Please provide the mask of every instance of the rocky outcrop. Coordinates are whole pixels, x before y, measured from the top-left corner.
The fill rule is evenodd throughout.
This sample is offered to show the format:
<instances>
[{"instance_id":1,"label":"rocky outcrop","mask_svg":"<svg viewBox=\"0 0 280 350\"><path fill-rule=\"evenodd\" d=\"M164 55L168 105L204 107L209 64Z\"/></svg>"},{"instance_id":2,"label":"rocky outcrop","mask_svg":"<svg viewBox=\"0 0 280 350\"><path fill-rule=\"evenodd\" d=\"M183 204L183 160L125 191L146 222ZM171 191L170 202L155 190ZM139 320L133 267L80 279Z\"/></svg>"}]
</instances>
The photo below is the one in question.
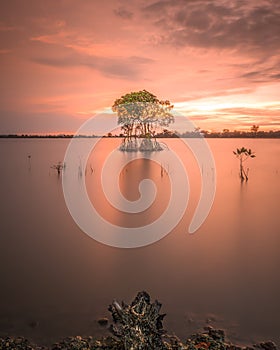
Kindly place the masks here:
<instances>
[{"instance_id":1,"label":"rocky outcrop","mask_svg":"<svg viewBox=\"0 0 280 350\"><path fill-rule=\"evenodd\" d=\"M112 315L113 323L107 328L111 331L112 335L96 341L93 337L69 337L51 347L52 350L156 350L258 350L277 350L277 346L272 342L264 342L250 346L244 347L237 346L226 341L224 330L215 329L209 326L205 327L204 331L192 335L184 342L179 339L175 336L168 335L166 330L163 327L163 321L165 314L160 314L161 304L156 300L152 303L148 293L144 291L138 293L136 297L130 305L123 302L113 301L108 308ZM46 348L33 345L27 340L23 338L2 337L0 340L0 350L10 350L14 349L29 350L46 350ZM107 326L108 320L104 318L97 321L102 326Z\"/></svg>"}]
</instances>

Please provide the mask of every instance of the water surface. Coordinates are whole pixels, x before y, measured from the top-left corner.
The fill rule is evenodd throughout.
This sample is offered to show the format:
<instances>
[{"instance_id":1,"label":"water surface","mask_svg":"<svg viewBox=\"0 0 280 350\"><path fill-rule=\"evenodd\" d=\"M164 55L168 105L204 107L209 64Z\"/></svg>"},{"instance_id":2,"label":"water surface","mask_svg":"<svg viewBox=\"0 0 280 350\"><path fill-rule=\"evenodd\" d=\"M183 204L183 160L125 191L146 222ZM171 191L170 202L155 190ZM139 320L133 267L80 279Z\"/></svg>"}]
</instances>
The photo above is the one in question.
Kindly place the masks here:
<instances>
[{"instance_id":1,"label":"water surface","mask_svg":"<svg viewBox=\"0 0 280 350\"><path fill-rule=\"evenodd\" d=\"M40 344L49 344L65 336L77 334L98 336L104 333L95 320L107 315L107 306L114 299L130 302L139 290L145 290L163 303L163 311L167 313L165 327L183 339L208 323L226 330L230 339L240 343L271 339L280 345L279 330L280 300L280 281L278 268L280 263L279 171L280 141L257 139L207 139L215 159L217 174L217 192L211 212L201 228L193 235L186 233L198 200L201 186L198 167L190 152L176 140L163 140L180 155L188 172L191 190L189 204L183 219L170 234L161 240L149 246L135 249L122 249L110 247L97 242L82 232L70 215L64 200L61 179L50 166L63 159L69 140L37 139L1 139L0 144L1 168L1 188L0 273L1 282L0 301L0 324L1 334L14 334L27 336ZM104 199L100 188L96 185L104 155L118 143L119 139L105 139L88 162L86 179L89 196L92 202L105 217L116 224L131 227L148 223L161 215L170 195L168 173L162 174L161 167L146 160L139 160L123 169L119 184L123 193L130 201L139 198L138 185L141 178L151 177L158 186L158 195L155 204L141 216L119 215ZM249 182L241 184L238 175L238 162L231 152L241 146L252 148L258 157L248 160ZM170 163L169 172L176 171ZM210 170L208 176L213 176Z\"/></svg>"}]
</instances>

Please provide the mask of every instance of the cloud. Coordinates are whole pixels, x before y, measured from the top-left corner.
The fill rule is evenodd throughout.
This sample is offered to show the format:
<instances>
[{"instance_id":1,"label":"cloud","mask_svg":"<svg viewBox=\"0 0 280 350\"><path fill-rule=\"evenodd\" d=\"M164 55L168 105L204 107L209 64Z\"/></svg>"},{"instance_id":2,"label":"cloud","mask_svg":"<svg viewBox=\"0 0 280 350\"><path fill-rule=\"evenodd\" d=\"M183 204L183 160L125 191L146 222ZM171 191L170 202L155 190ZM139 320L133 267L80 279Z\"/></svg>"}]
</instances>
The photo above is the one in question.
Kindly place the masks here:
<instances>
[{"instance_id":1,"label":"cloud","mask_svg":"<svg viewBox=\"0 0 280 350\"><path fill-rule=\"evenodd\" d=\"M114 10L114 14L118 17L122 18L123 19L132 19L133 15L133 13L125 8L124 7L120 7Z\"/></svg>"},{"instance_id":2,"label":"cloud","mask_svg":"<svg viewBox=\"0 0 280 350\"><path fill-rule=\"evenodd\" d=\"M241 49L245 52L255 50L263 53L265 48L266 51L279 51L280 27L280 4L278 0L266 1L261 1L256 4L254 1L242 2L220 1L214 0L194 1L173 0L171 1L159 1L142 8L144 15L148 17L150 21L160 26L160 30L163 35L163 43L178 47L185 47L189 46L201 48Z\"/></svg>"},{"instance_id":3,"label":"cloud","mask_svg":"<svg viewBox=\"0 0 280 350\"><path fill-rule=\"evenodd\" d=\"M279 100L279 87L277 83L280 77L280 0L249 0L243 1L227 0L133 0L129 2L122 0L95 2L91 0L61 0L51 3L41 0L28 0L28 7L23 0L0 1L0 35L1 85L3 93L1 97L2 107L11 106L18 109L18 119L25 112L41 112L71 115L72 111L84 113L111 104L112 99L129 90L146 88L159 96L166 96L199 120L203 127L215 124L218 128L227 127L227 123L253 123L256 118L264 121L269 118L276 123L277 111L262 104ZM55 96L66 94L72 97L55 106L44 102ZM24 117L31 124L34 114L32 118ZM231 106L231 109L217 109ZM104 93L104 97L100 98L99 93ZM260 108L259 113L253 107Z\"/></svg>"},{"instance_id":4,"label":"cloud","mask_svg":"<svg viewBox=\"0 0 280 350\"><path fill-rule=\"evenodd\" d=\"M255 71L250 71L241 75L240 77L243 78L250 78L251 82L271 82L280 80L280 67L276 67L278 66L275 67L266 69Z\"/></svg>"},{"instance_id":5,"label":"cloud","mask_svg":"<svg viewBox=\"0 0 280 350\"><path fill-rule=\"evenodd\" d=\"M270 78L271 76L271 78L276 80L280 80L280 73L276 73L278 74L271 74Z\"/></svg>"},{"instance_id":6,"label":"cloud","mask_svg":"<svg viewBox=\"0 0 280 350\"><path fill-rule=\"evenodd\" d=\"M224 113L228 115L231 114L241 116L251 116L272 117L276 117L280 118L280 106L277 107L279 108L268 108L270 107L262 108L247 108L243 107L235 108L227 108L216 110L220 113Z\"/></svg>"},{"instance_id":7,"label":"cloud","mask_svg":"<svg viewBox=\"0 0 280 350\"><path fill-rule=\"evenodd\" d=\"M225 96L249 94L255 91L255 89L251 88L237 88L235 89L222 90L214 91L205 91L185 96L181 96L180 98L177 98L177 103L178 101L180 105L180 101L186 102L190 101L201 100L207 98L211 98Z\"/></svg>"},{"instance_id":8,"label":"cloud","mask_svg":"<svg viewBox=\"0 0 280 350\"><path fill-rule=\"evenodd\" d=\"M15 26L7 25L2 22L0 22L0 32L4 32L13 31L19 30L19 28Z\"/></svg>"},{"instance_id":9,"label":"cloud","mask_svg":"<svg viewBox=\"0 0 280 350\"><path fill-rule=\"evenodd\" d=\"M56 51L56 55L41 56L37 56L30 59L34 62L44 65L61 68L78 67L82 66L99 71L101 73L106 76L115 77L125 79L134 79L140 75L144 65L155 62L151 59L146 57L135 56L127 57L105 57L78 53L71 49L67 48L63 54L63 50L59 55Z\"/></svg>"},{"instance_id":10,"label":"cloud","mask_svg":"<svg viewBox=\"0 0 280 350\"><path fill-rule=\"evenodd\" d=\"M0 49L0 55L7 54L8 54L12 52L12 50L4 49Z\"/></svg>"}]
</instances>

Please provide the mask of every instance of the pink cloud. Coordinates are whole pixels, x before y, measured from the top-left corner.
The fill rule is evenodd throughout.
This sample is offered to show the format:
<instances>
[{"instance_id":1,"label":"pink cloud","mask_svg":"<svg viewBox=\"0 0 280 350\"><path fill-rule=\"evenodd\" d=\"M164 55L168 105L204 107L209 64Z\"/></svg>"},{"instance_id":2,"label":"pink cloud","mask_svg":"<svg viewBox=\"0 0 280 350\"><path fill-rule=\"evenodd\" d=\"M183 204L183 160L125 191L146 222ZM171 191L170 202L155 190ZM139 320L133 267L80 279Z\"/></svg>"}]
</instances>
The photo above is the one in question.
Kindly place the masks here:
<instances>
[{"instance_id":1,"label":"pink cloud","mask_svg":"<svg viewBox=\"0 0 280 350\"><path fill-rule=\"evenodd\" d=\"M280 6L277 2L263 0L257 3L252 0L241 3L212 0L196 1L170 0L145 2L134 0L129 3L115 0L98 3L86 0L80 2L74 1L49 3L41 0L31 1L28 7L19 0L0 3L0 71L1 77L0 116L4 129L15 127L16 122L27 130L42 131L46 128L57 130L67 120L66 130L75 129L80 118L85 118L96 110L110 107L115 99L126 92L147 89L164 99L177 103L186 103L188 113L205 128L247 127L250 123L258 122L268 128L270 119L272 125L277 126L278 111L268 106L279 103L279 86L280 72L279 68ZM54 113L48 127L46 116ZM235 102L229 107L219 107L229 104ZM11 119L6 117L10 113Z\"/></svg>"}]
</instances>

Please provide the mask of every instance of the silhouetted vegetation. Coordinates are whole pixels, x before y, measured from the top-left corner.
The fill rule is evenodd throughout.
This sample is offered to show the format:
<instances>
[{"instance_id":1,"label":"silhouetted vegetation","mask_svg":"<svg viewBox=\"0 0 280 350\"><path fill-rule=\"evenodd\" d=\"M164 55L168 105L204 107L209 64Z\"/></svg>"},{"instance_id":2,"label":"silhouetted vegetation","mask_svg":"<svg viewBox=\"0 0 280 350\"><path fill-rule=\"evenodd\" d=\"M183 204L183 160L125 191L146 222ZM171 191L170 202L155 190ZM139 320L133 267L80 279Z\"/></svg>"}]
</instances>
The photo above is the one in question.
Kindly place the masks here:
<instances>
[{"instance_id":1,"label":"silhouetted vegetation","mask_svg":"<svg viewBox=\"0 0 280 350\"><path fill-rule=\"evenodd\" d=\"M214 132L216 131L209 132L203 130L199 132L202 133L204 137L209 138L280 138L280 130L260 131L251 131L253 130L247 131L241 131L235 130L231 131L227 129L225 129L221 132Z\"/></svg>"},{"instance_id":2,"label":"silhouetted vegetation","mask_svg":"<svg viewBox=\"0 0 280 350\"><path fill-rule=\"evenodd\" d=\"M241 131L235 130L231 131L228 129L223 129L223 131L216 131L198 130L181 132L181 133L165 129L161 132L156 133L153 135L157 138L176 138L180 137L187 138L198 138L202 137L209 138L280 138L280 130L261 131L257 130L252 130L253 126L249 131ZM93 135L87 135L61 134L55 135L49 134L45 135L31 134L4 134L0 135L0 138L23 138L44 139L48 138L53 139L70 139L74 137L77 138L96 138L105 137L103 138L112 137L118 137L123 138L125 135L124 131L119 134L115 134L109 133L103 136ZM137 134L136 137L140 138L146 135Z\"/></svg>"},{"instance_id":3,"label":"silhouetted vegetation","mask_svg":"<svg viewBox=\"0 0 280 350\"><path fill-rule=\"evenodd\" d=\"M51 166L51 168L56 170L57 171L57 175L60 176L60 175L63 169L64 171L65 167L65 163L64 163L60 161L58 163Z\"/></svg>"},{"instance_id":4,"label":"silhouetted vegetation","mask_svg":"<svg viewBox=\"0 0 280 350\"><path fill-rule=\"evenodd\" d=\"M158 142L156 140L158 127L167 127L170 123L174 122L174 117L171 113L173 106L168 100L160 100L154 95L146 90L128 93L115 101L112 107L113 112L116 112L118 116L118 123L121 127L123 138L123 142L120 148L123 151L135 151L139 149L141 151L157 151L162 149ZM138 143L138 138L142 139L139 147Z\"/></svg>"},{"instance_id":5,"label":"silhouetted vegetation","mask_svg":"<svg viewBox=\"0 0 280 350\"><path fill-rule=\"evenodd\" d=\"M239 171L239 175L242 182L245 180L248 181L248 178L249 168L246 169L246 172L244 168L244 163L248 158L252 158L256 157L254 153L250 150L252 149L247 149L244 147L241 148L235 150L237 151L233 151L234 155L239 159L240 170Z\"/></svg>"}]
</instances>

